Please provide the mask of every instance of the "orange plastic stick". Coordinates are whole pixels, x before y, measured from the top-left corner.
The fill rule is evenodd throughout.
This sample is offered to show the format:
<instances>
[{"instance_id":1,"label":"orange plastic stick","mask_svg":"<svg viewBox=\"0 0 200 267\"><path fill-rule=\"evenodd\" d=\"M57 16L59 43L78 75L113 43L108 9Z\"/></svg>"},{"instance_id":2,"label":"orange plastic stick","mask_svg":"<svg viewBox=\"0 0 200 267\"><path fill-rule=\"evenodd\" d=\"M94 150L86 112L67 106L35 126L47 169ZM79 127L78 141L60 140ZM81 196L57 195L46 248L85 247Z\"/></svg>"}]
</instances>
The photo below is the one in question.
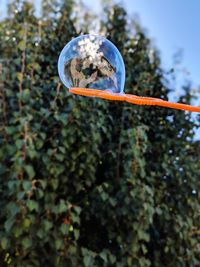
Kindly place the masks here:
<instances>
[{"instance_id":1,"label":"orange plastic stick","mask_svg":"<svg viewBox=\"0 0 200 267\"><path fill-rule=\"evenodd\" d=\"M137 95L126 94L114 93L108 90L86 89L88 88L70 88L69 91L74 94L82 95L83 96L96 97L104 99L120 101L124 101L130 103L138 105L145 105L165 107L174 109L185 110L192 112L196 112L200 113L200 107L197 107L184 104L180 103L169 102L158 98L145 97L135 96Z\"/></svg>"}]
</instances>

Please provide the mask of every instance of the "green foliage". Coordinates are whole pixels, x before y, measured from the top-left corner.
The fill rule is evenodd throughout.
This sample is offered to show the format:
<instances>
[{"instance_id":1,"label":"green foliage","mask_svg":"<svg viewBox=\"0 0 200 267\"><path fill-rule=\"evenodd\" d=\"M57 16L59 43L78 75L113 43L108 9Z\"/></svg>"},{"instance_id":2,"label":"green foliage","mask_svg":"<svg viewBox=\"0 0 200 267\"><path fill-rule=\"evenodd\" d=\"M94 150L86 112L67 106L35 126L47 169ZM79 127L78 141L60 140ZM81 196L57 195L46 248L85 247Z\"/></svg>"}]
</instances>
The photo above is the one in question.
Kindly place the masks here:
<instances>
[{"instance_id":1,"label":"green foliage","mask_svg":"<svg viewBox=\"0 0 200 267\"><path fill-rule=\"evenodd\" d=\"M43 17L39 19L35 17L32 5L26 2L15 12L22 1L13 2L9 8L9 15L5 20L0 22L0 93L1 99L0 114L0 194L0 254L1 266L31 267L35 266L50 267L74 266L95 267L146 267L150 266L155 267L197 267L200 263L200 245L199 162L200 141L194 141L194 127L198 127L189 114L184 112L158 108L133 106L128 104L86 98L70 95L60 83L57 72L57 61L59 53L65 44L78 34L75 25L79 19L74 17L74 2L70 1L42 0ZM126 91L134 94L160 97L166 99L170 90L166 85L166 75L160 67L158 52L153 51L149 40L137 24L127 25L126 11L118 5L105 9L105 17L102 21L101 27L122 53L126 64ZM192 101L188 85L180 101ZM83 33L89 26L86 19L82 29ZM134 37L131 31L135 28Z\"/></svg>"}]
</instances>

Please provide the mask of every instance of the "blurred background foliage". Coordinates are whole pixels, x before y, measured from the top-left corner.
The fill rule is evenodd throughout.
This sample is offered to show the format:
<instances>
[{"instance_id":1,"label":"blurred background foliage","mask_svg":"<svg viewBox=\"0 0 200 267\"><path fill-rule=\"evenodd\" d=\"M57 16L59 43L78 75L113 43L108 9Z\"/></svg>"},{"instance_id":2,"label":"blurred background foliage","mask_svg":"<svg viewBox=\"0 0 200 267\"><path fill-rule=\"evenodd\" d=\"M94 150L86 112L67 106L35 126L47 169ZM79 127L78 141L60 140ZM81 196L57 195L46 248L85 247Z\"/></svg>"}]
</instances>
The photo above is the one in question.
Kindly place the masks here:
<instances>
[{"instance_id":1,"label":"blurred background foliage","mask_svg":"<svg viewBox=\"0 0 200 267\"><path fill-rule=\"evenodd\" d=\"M200 160L199 152L200 142L194 139L195 127L199 127L199 120L193 120L190 113L154 107L142 107L70 95L59 81L57 70L57 62L60 51L67 42L81 33L87 33L91 28L94 16L81 5L81 16L77 12L77 4L72 0L43 0L41 18L35 17L33 4L19 0L10 3L8 15L0 24L0 185L0 266L33 267L130 267L195 267L200 266ZM144 96L152 96L167 99L170 89L168 81L171 77L161 69L159 54L136 21L128 20L126 10L120 5L108 5L105 0L104 12L99 25L99 31L112 41L122 53L126 67L126 92ZM190 87L187 83L179 101L189 103L192 99Z\"/></svg>"}]
</instances>

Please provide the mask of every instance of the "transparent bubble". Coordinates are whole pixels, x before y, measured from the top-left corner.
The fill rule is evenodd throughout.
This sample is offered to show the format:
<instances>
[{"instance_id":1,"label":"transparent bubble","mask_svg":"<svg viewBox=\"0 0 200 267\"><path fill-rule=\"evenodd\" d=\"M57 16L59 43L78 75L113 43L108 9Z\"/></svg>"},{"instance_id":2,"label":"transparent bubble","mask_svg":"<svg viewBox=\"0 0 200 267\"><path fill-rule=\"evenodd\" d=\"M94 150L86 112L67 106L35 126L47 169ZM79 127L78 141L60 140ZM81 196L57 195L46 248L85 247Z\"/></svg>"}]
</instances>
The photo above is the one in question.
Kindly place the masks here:
<instances>
[{"instance_id":1,"label":"transparent bubble","mask_svg":"<svg viewBox=\"0 0 200 267\"><path fill-rule=\"evenodd\" d=\"M60 78L64 85L68 88L76 87L81 88L87 88L105 90L110 90L116 93L123 93L125 80L125 69L123 60L121 55L117 48L110 41L105 38L101 36L93 35L82 35L70 41L63 49L59 57L58 64L58 70Z\"/></svg>"}]
</instances>

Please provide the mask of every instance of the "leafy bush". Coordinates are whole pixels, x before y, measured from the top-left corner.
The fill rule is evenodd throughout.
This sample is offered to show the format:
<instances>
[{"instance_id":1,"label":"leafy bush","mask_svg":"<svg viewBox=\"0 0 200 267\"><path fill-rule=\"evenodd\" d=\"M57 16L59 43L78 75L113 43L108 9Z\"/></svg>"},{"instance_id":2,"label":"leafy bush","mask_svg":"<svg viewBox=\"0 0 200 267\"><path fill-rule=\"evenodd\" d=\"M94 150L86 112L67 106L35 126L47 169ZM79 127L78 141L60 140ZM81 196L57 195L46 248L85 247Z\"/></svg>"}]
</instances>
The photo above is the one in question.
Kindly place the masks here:
<instances>
[{"instance_id":1,"label":"leafy bush","mask_svg":"<svg viewBox=\"0 0 200 267\"><path fill-rule=\"evenodd\" d=\"M0 172L1 176L0 191L0 239L1 265L21 267L45 266L50 267L73 266L98 267L102 266L111 267L136 266L169 267L200 266L199 231L200 227L199 180L199 141L194 141L194 127L198 126L192 119L190 114L179 111L148 107L139 107L126 104L86 98L70 95L59 81L57 71L57 61L59 53L65 44L79 33L76 25L81 25L83 33L87 31L90 23L90 14L85 12L84 21L80 22L75 15L74 1L63 1L62 5L54 1L43 1L43 17L39 19L35 17L32 4L24 2L17 11L18 6L22 1L17 1L10 5L8 17L0 22L1 57L0 68L1 119L0 142ZM123 55L126 66L126 91L134 94L166 98L170 90L166 84L166 76L161 68L158 54L155 50L152 57L148 56L152 49L150 41L145 35L138 24L134 23L135 35L131 34L131 29L127 22L127 15L123 7L115 5L111 8L105 8L105 17L101 23L101 28L120 50ZM186 85L184 95L179 101L191 101L190 88Z\"/></svg>"}]
</instances>

